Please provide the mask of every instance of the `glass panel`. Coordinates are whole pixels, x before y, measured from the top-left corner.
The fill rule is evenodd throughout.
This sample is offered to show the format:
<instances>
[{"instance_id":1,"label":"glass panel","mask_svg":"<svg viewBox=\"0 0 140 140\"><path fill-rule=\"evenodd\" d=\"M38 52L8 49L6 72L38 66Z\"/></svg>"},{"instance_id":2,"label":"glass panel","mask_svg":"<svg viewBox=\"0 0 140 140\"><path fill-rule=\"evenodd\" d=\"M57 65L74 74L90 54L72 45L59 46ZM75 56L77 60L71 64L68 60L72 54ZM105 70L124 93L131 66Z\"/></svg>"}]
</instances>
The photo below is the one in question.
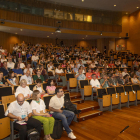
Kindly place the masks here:
<instances>
[{"instance_id":1,"label":"glass panel","mask_svg":"<svg viewBox=\"0 0 140 140\"><path fill-rule=\"evenodd\" d=\"M54 11L54 18L61 19L65 18L64 17L64 15L62 11Z\"/></svg>"},{"instance_id":2,"label":"glass panel","mask_svg":"<svg viewBox=\"0 0 140 140\"><path fill-rule=\"evenodd\" d=\"M110 18L104 17L103 19L103 23L106 24L112 24L112 19Z\"/></svg>"},{"instance_id":3,"label":"glass panel","mask_svg":"<svg viewBox=\"0 0 140 140\"><path fill-rule=\"evenodd\" d=\"M11 2L7 2L8 8L10 10L12 10L17 11L18 9L18 4L16 3Z\"/></svg>"},{"instance_id":4,"label":"glass panel","mask_svg":"<svg viewBox=\"0 0 140 140\"><path fill-rule=\"evenodd\" d=\"M94 17L93 19L93 23L102 23L102 17Z\"/></svg>"},{"instance_id":5,"label":"glass panel","mask_svg":"<svg viewBox=\"0 0 140 140\"><path fill-rule=\"evenodd\" d=\"M44 10L44 16L47 17L53 18L54 17L54 13L53 10L45 9Z\"/></svg>"},{"instance_id":6,"label":"glass panel","mask_svg":"<svg viewBox=\"0 0 140 140\"><path fill-rule=\"evenodd\" d=\"M5 1L0 1L0 8L2 8L7 9L8 7L7 6L7 2Z\"/></svg>"},{"instance_id":7,"label":"glass panel","mask_svg":"<svg viewBox=\"0 0 140 140\"><path fill-rule=\"evenodd\" d=\"M75 20L79 21L83 21L83 15L81 14L75 14Z\"/></svg>"},{"instance_id":8,"label":"glass panel","mask_svg":"<svg viewBox=\"0 0 140 140\"><path fill-rule=\"evenodd\" d=\"M71 13L66 13L65 11L64 15L64 19L69 20L73 20L73 14Z\"/></svg>"},{"instance_id":9,"label":"glass panel","mask_svg":"<svg viewBox=\"0 0 140 140\"><path fill-rule=\"evenodd\" d=\"M92 22L92 16L90 15L84 15L84 21L88 22Z\"/></svg>"},{"instance_id":10,"label":"glass panel","mask_svg":"<svg viewBox=\"0 0 140 140\"><path fill-rule=\"evenodd\" d=\"M22 5L21 4L21 8L20 11L24 13L30 13L31 15L32 9L32 8L28 6Z\"/></svg>"},{"instance_id":11,"label":"glass panel","mask_svg":"<svg viewBox=\"0 0 140 140\"><path fill-rule=\"evenodd\" d=\"M39 8L32 7L32 14L39 15L43 16L44 10Z\"/></svg>"}]
</instances>

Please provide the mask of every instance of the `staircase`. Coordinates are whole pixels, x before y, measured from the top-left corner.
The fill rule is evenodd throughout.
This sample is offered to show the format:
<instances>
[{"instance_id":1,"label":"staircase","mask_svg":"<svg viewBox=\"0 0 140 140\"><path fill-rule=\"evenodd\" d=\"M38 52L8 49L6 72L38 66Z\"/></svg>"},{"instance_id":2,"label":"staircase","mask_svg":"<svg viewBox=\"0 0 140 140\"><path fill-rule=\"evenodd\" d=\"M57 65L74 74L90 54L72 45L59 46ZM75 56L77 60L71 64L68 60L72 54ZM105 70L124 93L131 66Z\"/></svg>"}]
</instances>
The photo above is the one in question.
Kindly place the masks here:
<instances>
[{"instance_id":1,"label":"staircase","mask_svg":"<svg viewBox=\"0 0 140 140\"><path fill-rule=\"evenodd\" d=\"M75 104L77 104L77 109L82 111L81 112L78 117L78 114L77 117L78 122L93 118L98 116L102 115L102 111L97 110L99 109L99 108L98 102L96 101L85 101L81 99L81 94L76 92L71 92L73 93L70 93L71 102Z\"/></svg>"}]
</instances>

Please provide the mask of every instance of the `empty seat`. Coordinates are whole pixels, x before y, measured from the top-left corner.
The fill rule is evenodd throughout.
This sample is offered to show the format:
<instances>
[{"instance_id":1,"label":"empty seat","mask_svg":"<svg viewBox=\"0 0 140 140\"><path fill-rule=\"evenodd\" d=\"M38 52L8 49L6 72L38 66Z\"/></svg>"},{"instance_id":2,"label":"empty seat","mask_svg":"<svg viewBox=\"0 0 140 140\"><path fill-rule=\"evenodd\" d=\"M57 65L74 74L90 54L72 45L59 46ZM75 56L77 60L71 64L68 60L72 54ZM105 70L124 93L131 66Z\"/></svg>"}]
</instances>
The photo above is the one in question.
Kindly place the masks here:
<instances>
[{"instance_id":1,"label":"empty seat","mask_svg":"<svg viewBox=\"0 0 140 140\"><path fill-rule=\"evenodd\" d=\"M33 87L37 84L31 84L29 85L28 85L31 91L32 90L33 92Z\"/></svg>"},{"instance_id":2,"label":"empty seat","mask_svg":"<svg viewBox=\"0 0 140 140\"><path fill-rule=\"evenodd\" d=\"M12 87L11 86L9 87L0 87L0 101L2 96L7 96L12 95Z\"/></svg>"},{"instance_id":3,"label":"empty seat","mask_svg":"<svg viewBox=\"0 0 140 140\"><path fill-rule=\"evenodd\" d=\"M137 100L140 100L140 86L138 85L132 85L133 89L133 90L137 92Z\"/></svg>"},{"instance_id":4,"label":"empty seat","mask_svg":"<svg viewBox=\"0 0 140 140\"><path fill-rule=\"evenodd\" d=\"M47 83L42 83L42 87L45 92L46 93L47 93L46 86L47 88Z\"/></svg>"}]
</instances>

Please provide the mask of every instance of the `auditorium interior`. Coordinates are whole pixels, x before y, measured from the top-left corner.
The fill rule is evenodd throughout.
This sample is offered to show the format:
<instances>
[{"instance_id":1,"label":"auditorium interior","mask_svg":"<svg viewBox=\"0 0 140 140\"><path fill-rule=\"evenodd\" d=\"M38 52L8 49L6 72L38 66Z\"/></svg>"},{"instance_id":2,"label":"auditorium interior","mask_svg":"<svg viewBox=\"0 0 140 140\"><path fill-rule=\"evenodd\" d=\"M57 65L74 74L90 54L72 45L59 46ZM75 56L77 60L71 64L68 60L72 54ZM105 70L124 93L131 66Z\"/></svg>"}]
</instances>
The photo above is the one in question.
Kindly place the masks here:
<instances>
[{"instance_id":1,"label":"auditorium interior","mask_svg":"<svg viewBox=\"0 0 140 140\"><path fill-rule=\"evenodd\" d=\"M0 140L21 140L25 139L32 140L68 140L72 139L83 140L140 140L140 62L140 0L0 0ZM25 122L24 126L29 125L28 120L31 118L35 119L43 114L42 112L50 114L44 117L53 118L55 122L51 133L45 132L46 129L44 123L41 122L41 133L37 133L39 137L29 138L29 130L27 130L25 138L21 139L22 131L15 128L17 122ZM64 115L67 121L70 119L64 114L65 110L73 113L74 117L70 125L66 128L63 120L57 118L54 114L60 113ZM22 114L22 107L26 102L30 107L31 117L28 112L27 116ZM56 95L56 104L61 105L59 113L52 105L52 100ZM19 109L21 106L21 120L16 115L18 111L13 104L16 102ZM33 105L33 101L41 107L39 114ZM24 100L22 105L19 104L19 96L23 96ZM59 95L63 93L63 106L60 102ZM66 100L71 104L71 108L66 107ZM56 122L59 122L59 130ZM42 101L44 106L40 106ZM45 107L45 112L41 108ZM32 128L36 132L39 130ZM31 137L35 134L30 133ZM35 99L37 92L39 92ZM28 119L26 122L26 116Z\"/></svg>"}]
</instances>

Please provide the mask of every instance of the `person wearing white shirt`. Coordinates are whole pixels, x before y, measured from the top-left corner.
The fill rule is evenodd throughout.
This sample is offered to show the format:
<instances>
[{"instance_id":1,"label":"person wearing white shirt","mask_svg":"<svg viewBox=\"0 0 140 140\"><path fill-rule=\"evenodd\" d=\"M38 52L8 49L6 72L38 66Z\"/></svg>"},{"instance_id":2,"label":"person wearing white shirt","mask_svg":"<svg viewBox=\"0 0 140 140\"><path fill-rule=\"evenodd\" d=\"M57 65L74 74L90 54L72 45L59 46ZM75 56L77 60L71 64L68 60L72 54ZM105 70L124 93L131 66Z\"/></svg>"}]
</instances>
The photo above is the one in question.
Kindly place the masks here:
<instances>
[{"instance_id":1,"label":"person wearing white shirt","mask_svg":"<svg viewBox=\"0 0 140 140\"><path fill-rule=\"evenodd\" d=\"M17 87L15 94L15 96L16 98L18 94L21 93L23 94L26 99L31 97L32 95L33 90L32 92L27 85L27 83L25 79L23 79L20 81L20 85L21 86Z\"/></svg>"},{"instance_id":2,"label":"person wearing white shirt","mask_svg":"<svg viewBox=\"0 0 140 140\"><path fill-rule=\"evenodd\" d=\"M22 63L22 59L17 60L19 61L20 67L22 69L26 68L25 67L25 65L26 64Z\"/></svg>"},{"instance_id":3,"label":"person wearing white shirt","mask_svg":"<svg viewBox=\"0 0 140 140\"><path fill-rule=\"evenodd\" d=\"M127 68L126 70L125 67L122 73L123 78L125 75L129 75L130 76L127 72Z\"/></svg>"},{"instance_id":4,"label":"person wearing white shirt","mask_svg":"<svg viewBox=\"0 0 140 140\"><path fill-rule=\"evenodd\" d=\"M95 74L92 74L92 78L90 82L91 87L92 85L93 91L93 92L97 92L95 91L99 88L101 88L99 80L97 79Z\"/></svg>"},{"instance_id":5,"label":"person wearing white shirt","mask_svg":"<svg viewBox=\"0 0 140 140\"><path fill-rule=\"evenodd\" d=\"M69 138L74 139L76 139L76 135L75 137L72 131L69 127L69 126L71 123L75 115L72 111L67 110L63 110L64 102L64 93L62 88L56 88L55 93L57 94L51 98L49 104L49 110L51 111L52 115L55 119L60 119L62 122L63 126L65 129L67 133Z\"/></svg>"},{"instance_id":6,"label":"person wearing white shirt","mask_svg":"<svg viewBox=\"0 0 140 140\"><path fill-rule=\"evenodd\" d=\"M7 60L3 54L1 57L1 63L3 63L4 61L8 61Z\"/></svg>"},{"instance_id":7,"label":"person wearing white shirt","mask_svg":"<svg viewBox=\"0 0 140 140\"><path fill-rule=\"evenodd\" d=\"M37 67L37 63L39 59L39 57L38 57L36 52L35 52L31 59L32 60L32 64L35 66L35 70Z\"/></svg>"},{"instance_id":8,"label":"person wearing white shirt","mask_svg":"<svg viewBox=\"0 0 140 140\"><path fill-rule=\"evenodd\" d=\"M8 117L15 120L14 125L14 129L18 130L19 132L19 139L22 140L26 140L27 136L27 127L31 129L35 129L34 128L39 132L40 135L41 131L41 127L42 129L41 122L31 117L32 116L32 112L31 107L27 101L26 102L24 96L21 92L20 95L19 93L17 97L15 102L14 100L8 107L8 108L5 113L5 116L9 116ZM20 126L19 121L23 121L23 119L26 124L25 125L21 125Z\"/></svg>"},{"instance_id":9,"label":"person wearing white shirt","mask_svg":"<svg viewBox=\"0 0 140 140\"><path fill-rule=\"evenodd\" d=\"M10 69L14 69L15 64L16 63L12 62L12 58L9 58L7 63L7 67Z\"/></svg>"},{"instance_id":10,"label":"person wearing white shirt","mask_svg":"<svg viewBox=\"0 0 140 140\"><path fill-rule=\"evenodd\" d=\"M21 76L20 81L23 79L25 79L27 83L27 85L32 84L33 83L33 79L30 74L30 71L28 69L25 74L26 75Z\"/></svg>"},{"instance_id":11,"label":"person wearing white shirt","mask_svg":"<svg viewBox=\"0 0 140 140\"><path fill-rule=\"evenodd\" d=\"M33 73L33 69L31 68L31 64L30 65L29 62L24 70L24 75L28 69L30 71L30 75L34 74Z\"/></svg>"},{"instance_id":12,"label":"person wearing white shirt","mask_svg":"<svg viewBox=\"0 0 140 140\"><path fill-rule=\"evenodd\" d=\"M33 93L31 105L33 116L33 118L38 120L42 123L43 123L44 132L45 138L44 136L45 140L53 140L50 135L51 134L53 133L54 121L55 121L51 114L50 115L47 111L46 113L46 106L43 100L39 98L42 97L39 95L41 95L39 91L37 90L36 89Z\"/></svg>"}]
</instances>

